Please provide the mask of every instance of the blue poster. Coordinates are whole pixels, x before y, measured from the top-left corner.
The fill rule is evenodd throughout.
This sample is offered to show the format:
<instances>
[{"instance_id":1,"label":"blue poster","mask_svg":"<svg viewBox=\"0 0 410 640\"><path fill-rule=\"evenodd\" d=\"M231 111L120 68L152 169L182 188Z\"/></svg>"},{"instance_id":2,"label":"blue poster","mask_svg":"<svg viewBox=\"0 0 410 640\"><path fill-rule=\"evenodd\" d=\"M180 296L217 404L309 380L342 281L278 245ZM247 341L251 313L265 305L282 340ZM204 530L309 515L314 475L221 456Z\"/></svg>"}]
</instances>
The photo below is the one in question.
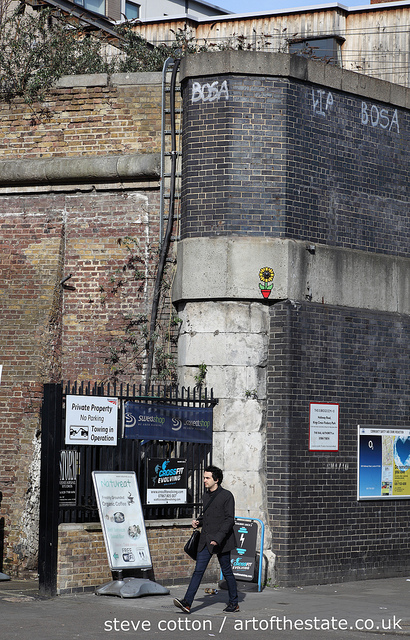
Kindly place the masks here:
<instances>
[{"instance_id":1,"label":"blue poster","mask_svg":"<svg viewBox=\"0 0 410 640\"><path fill-rule=\"evenodd\" d=\"M410 497L410 429L393 427L389 428L383 427L359 427L358 432L358 499L394 499Z\"/></svg>"},{"instance_id":2,"label":"blue poster","mask_svg":"<svg viewBox=\"0 0 410 640\"><path fill-rule=\"evenodd\" d=\"M360 497L379 497L381 493L382 465L382 437L374 435L360 435L360 444L359 449L360 455L359 462L360 476L359 493Z\"/></svg>"},{"instance_id":3,"label":"blue poster","mask_svg":"<svg viewBox=\"0 0 410 640\"><path fill-rule=\"evenodd\" d=\"M213 412L212 408L196 408L157 404L138 403L129 401L125 403L125 420L124 437L134 439L190 442L212 444L212 439L213 421L212 423Z\"/></svg>"}]
</instances>

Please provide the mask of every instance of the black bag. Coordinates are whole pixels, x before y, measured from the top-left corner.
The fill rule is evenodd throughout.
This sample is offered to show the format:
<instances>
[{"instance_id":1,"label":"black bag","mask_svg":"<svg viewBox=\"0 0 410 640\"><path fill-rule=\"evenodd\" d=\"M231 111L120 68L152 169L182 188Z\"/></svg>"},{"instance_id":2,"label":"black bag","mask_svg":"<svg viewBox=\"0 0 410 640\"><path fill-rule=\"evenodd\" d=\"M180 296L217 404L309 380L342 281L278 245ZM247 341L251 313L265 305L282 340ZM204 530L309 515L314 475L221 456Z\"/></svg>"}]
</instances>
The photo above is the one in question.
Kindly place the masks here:
<instances>
[{"instance_id":1,"label":"black bag","mask_svg":"<svg viewBox=\"0 0 410 640\"><path fill-rule=\"evenodd\" d=\"M200 535L200 531L195 528L190 538L187 542L184 547L184 551L194 560L196 560L198 549ZM213 492L206 506L203 510L202 516L210 505L215 497L217 492Z\"/></svg>"},{"instance_id":2,"label":"black bag","mask_svg":"<svg viewBox=\"0 0 410 640\"><path fill-rule=\"evenodd\" d=\"M196 560L200 535L200 531L197 530L199 529L194 529L194 530L190 538L186 543L184 547L184 551L194 560Z\"/></svg>"}]
</instances>

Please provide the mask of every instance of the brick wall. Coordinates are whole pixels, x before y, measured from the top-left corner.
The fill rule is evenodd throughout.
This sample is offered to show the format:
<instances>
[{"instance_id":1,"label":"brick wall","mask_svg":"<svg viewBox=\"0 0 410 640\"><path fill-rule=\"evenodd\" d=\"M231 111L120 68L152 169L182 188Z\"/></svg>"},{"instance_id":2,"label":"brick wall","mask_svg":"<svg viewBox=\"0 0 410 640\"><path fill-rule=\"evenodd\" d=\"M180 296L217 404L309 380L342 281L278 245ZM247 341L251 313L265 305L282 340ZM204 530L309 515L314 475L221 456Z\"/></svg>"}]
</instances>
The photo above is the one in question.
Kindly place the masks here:
<instances>
[{"instance_id":1,"label":"brick wall","mask_svg":"<svg viewBox=\"0 0 410 640\"><path fill-rule=\"evenodd\" d=\"M254 238L263 237L272 253L264 252L274 270L286 269L285 293L300 276L296 262L281 258L279 238L311 243L336 249L347 263L359 250L365 262L366 255L409 257L408 193L410 120L404 89L365 79L360 83L356 75L318 65L296 57L252 56L236 53L220 59L214 54L183 66L184 133L183 144L184 157L182 238L194 254L193 241L229 235L230 242L225 261L228 270L233 263L240 274L232 297L240 301L240 284L245 292L252 273L262 267L257 250L246 252L242 247L260 247ZM354 298L355 280L352 275L350 305L345 300L339 305L309 303L309 286L298 300L272 295L268 302L271 319L266 374L266 405L261 397L260 408L266 411L266 501L271 550L276 556L276 578L280 584L302 584L406 574L410 566L410 549L406 529L409 500L357 502L357 424L408 427L408 380L410 373L407 345L410 335L409 315L386 311L383 299L368 305ZM340 404L340 451L330 453L309 451L309 402L327 402ZM333 290L339 266L335 255L331 273L322 275L324 291ZM408 277L391 284L400 301L408 297ZM244 257L251 256L245 275L235 250L235 237ZM391 275L387 271L382 286L387 287Z\"/></svg>"},{"instance_id":2,"label":"brick wall","mask_svg":"<svg viewBox=\"0 0 410 640\"><path fill-rule=\"evenodd\" d=\"M0 459L0 515L5 518L6 542L6 553L13 566L22 565L29 569L36 569L37 538L32 533L32 523L37 519L38 503L35 496L38 486L40 430L39 424L43 379L54 379L59 373L58 356L60 348L59 329L59 289L57 285L61 277L61 234L62 228L61 219L50 217L48 210L35 215L30 208L22 211L16 201L12 204L0 198L2 213L0 224L1 284L0 309L1 319L1 363L4 367L0 391L1 432Z\"/></svg>"},{"instance_id":3,"label":"brick wall","mask_svg":"<svg viewBox=\"0 0 410 640\"><path fill-rule=\"evenodd\" d=\"M59 594L83 591L92 591L113 579L109 566L101 526L97 524L62 524L59 528L58 569L57 589ZM181 585L188 582L192 574L194 563L183 551L184 545L190 536L192 529L188 522L159 521L155 522L146 521L146 528L153 567L151 571L145 572L128 570L123 576L144 577L169 587L176 585ZM215 582L219 579L218 563L212 560L206 573L204 581Z\"/></svg>"},{"instance_id":4,"label":"brick wall","mask_svg":"<svg viewBox=\"0 0 410 640\"><path fill-rule=\"evenodd\" d=\"M161 73L115 74L110 79L104 74L93 76L70 76L60 81L57 88L48 97L45 103L30 109L20 98L11 104L0 103L0 159L60 157L89 155L94 156L122 153L150 153L160 150L161 102Z\"/></svg>"},{"instance_id":5,"label":"brick wall","mask_svg":"<svg viewBox=\"0 0 410 640\"><path fill-rule=\"evenodd\" d=\"M394 426L408 425L408 387L409 367L407 350L403 348L409 337L410 319L406 316L368 312L306 303L284 302L271 307L271 339L269 353L267 440L267 488L274 549L277 553L277 575L281 584L313 583L399 575L407 575L410 564L410 550L408 542L408 500L358 502L356 495L357 457L357 425ZM309 452L309 402L339 402L339 450L335 452Z\"/></svg>"},{"instance_id":6,"label":"brick wall","mask_svg":"<svg viewBox=\"0 0 410 640\"><path fill-rule=\"evenodd\" d=\"M223 235L237 235L294 238L342 247L407 256L410 244L405 207L408 190L409 111L382 102L307 83L283 78L228 75L189 78L184 84L184 125L183 143L184 157L182 238ZM221 97L209 99L209 86L218 86ZM228 90L221 91L223 81Z\"/></svg>"},{"instance_id":7,"label":"brick wall","mask_svg":"<svg viewBox=\"0 0 410 640\"><path fill-rule=\"evenodd\" d=\"M159 176L128 176L124 179L117 175L84 175L73 179L63 174L54 176L53 181L38 180L36 160L83 157L105 160L107 156L154 153L160 151L161 101L161 74L149 74L64 78L43 104L29 108L20 99L11 104L0 103L0 161L25 161L29 169L21 183L13 175L13 187L0 178L0 311L1 315L0 342L3 373L0 389L0 516L5 522L4 572L14 575L37 569L39 476L42 384L63 379L101 381L110 375L110 346L125 326L124 316L130 313L147 313L154 265L149 261L144 273L148 278L143 287L122 271L128 256L126 248L119 240L129 236L138 239L143 259L151 250L154 257L158 242ZM127 381L138 383L140 379L131 365L125 376ZM62 287L60 281L70 274L71 278ZM34 177L30 180L30 166Z\"/></svg>"},{"instance_id":8,"label":"brick wall","mask_svg":"<svg viewBox=\"0 0 410 640\"><path fill-rule=\"evenodd\" d=\"M211 76L186 81L183 91L184 111L183 146L184 162L181 237L228 235L279 235L283 233L283 214L286 184L285 180L286 138L285 123L281 116L286 104L287 82L265 77ZM222 83L226 82L229 100L223 90L218 100L200 100L193 102L194 82L201 87L216 85L221 91Z\"/></svg>"}]
</instances>

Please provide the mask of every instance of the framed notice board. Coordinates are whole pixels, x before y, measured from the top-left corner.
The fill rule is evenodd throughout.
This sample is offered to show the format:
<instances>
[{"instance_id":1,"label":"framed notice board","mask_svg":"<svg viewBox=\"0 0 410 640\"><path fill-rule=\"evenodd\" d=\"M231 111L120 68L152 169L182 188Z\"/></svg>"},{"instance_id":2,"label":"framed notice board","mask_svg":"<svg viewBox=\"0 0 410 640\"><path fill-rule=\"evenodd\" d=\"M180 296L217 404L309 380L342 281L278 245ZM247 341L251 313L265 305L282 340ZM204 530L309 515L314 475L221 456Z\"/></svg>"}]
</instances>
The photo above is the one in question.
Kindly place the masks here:
<instances>
[{"instance_id":1,"label":"framed notice board","mask_svg":"<svg viewBox=\"0 0 410 640\"><path fill-rule=\"evenodd\" d=\"M410 499L410 427L403 428L389 427L368 427L358 426L358 449L357 494L358 500Z\"/></svg>"},{"instance_id":2,"label":"framed notice board","mask_svg":"<svg viewBox=\"0 0 410 640\"><path fill-rule=\"evenodd\" d=\"M151 559L136 476L135 472L114 472L94 471L92 474L99 512L109 563L111 570L121 570L135 568L152 568Z\"/></svg>"}]
</instances>

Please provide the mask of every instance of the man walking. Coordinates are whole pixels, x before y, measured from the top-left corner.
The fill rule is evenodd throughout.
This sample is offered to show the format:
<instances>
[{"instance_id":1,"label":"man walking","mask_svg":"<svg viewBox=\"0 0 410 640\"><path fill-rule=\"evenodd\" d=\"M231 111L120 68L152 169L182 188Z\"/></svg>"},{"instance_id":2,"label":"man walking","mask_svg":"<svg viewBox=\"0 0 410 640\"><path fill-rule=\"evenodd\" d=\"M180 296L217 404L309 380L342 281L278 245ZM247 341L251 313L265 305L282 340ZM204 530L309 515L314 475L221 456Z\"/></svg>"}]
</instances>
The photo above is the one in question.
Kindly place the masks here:
<instances>
[{"instance_id":1,"label":"man walking","mask_svg":"<svg viewBox=\"0 0 410 640\"><path fill-rule=\"evenodd\" d=\"M205 468L204 479L205 493L203 497L203 513L199 518L192 521L192 527L202 526L199 542L195 569L185 595L183 599L174 598L174 604L186 613L190 613L191 606L204 574L212 555L216 554L228 588L229 600L225 612L239 612L236 580L232 571L230 556L230 552L236 545L233 531L235 512L235 506L233 494L222 487L223 473L221 469L212 465Z\"/></svg>"}]
</instances>

